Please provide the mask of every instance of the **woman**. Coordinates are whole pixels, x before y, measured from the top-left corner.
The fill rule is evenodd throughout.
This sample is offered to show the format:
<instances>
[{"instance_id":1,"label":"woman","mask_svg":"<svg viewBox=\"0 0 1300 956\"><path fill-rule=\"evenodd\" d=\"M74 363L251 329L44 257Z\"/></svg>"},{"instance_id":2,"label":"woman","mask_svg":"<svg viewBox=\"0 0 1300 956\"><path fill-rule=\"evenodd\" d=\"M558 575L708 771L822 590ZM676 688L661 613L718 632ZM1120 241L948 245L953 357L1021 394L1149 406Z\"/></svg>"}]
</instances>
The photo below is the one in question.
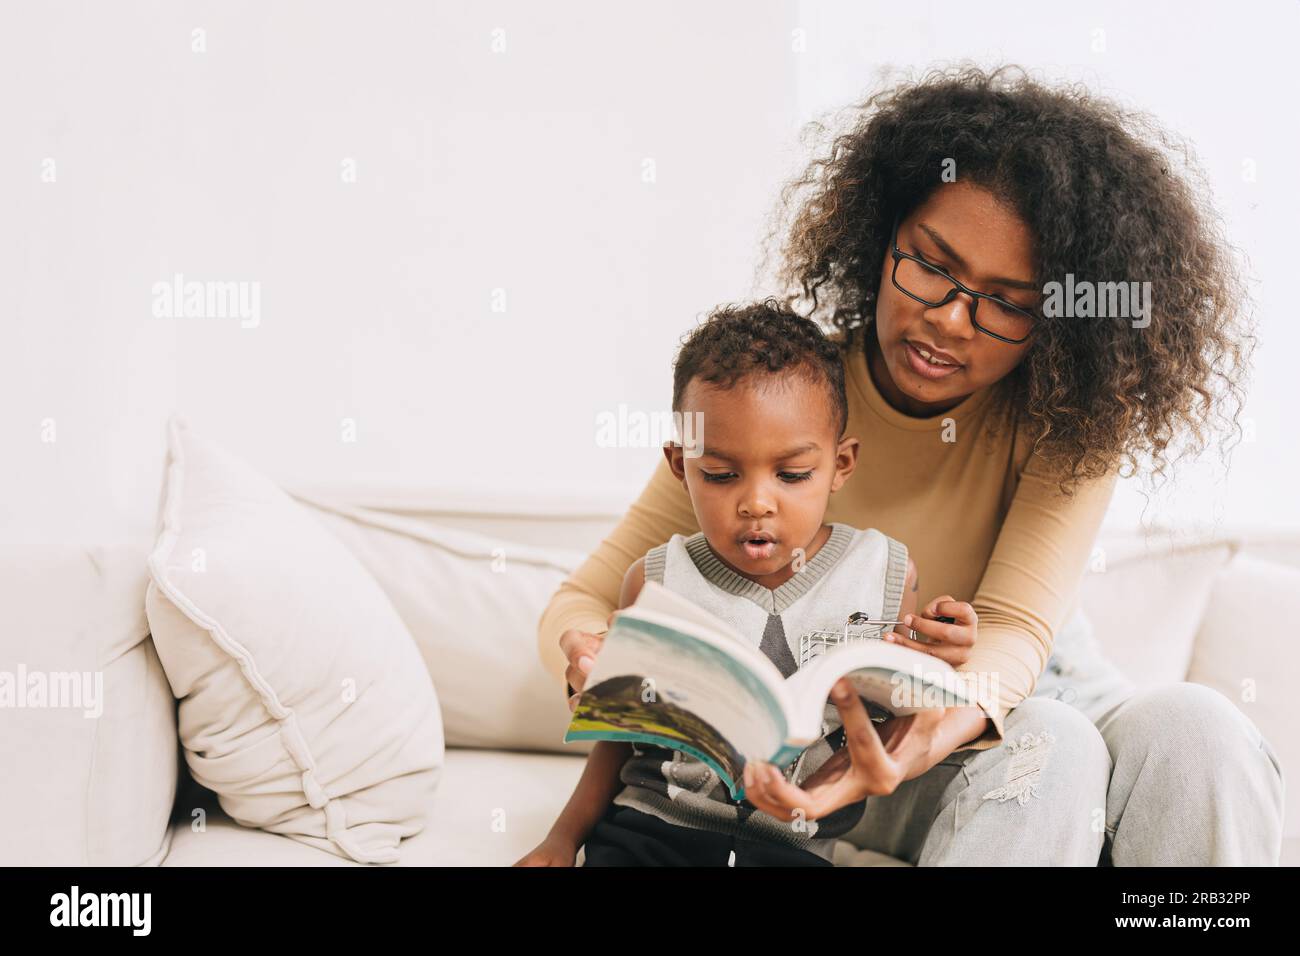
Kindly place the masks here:
<instances>
[{"instance_id":1,"label":"woman","mask_svg":"<svg viewBox=\"0 0 1300 956\"><path fill-rule=\"evenodd\" d=\"M979 620L973 648L945 642L945 625L918 619L913 626L937 643L920 648L988 678L998 700L981 734L971 739L956 710L880 724L886 763L859 701L841 703L847 743L802 789L753 769L747 799L777 817L816 819L871 794L852 842L920 864L1008 863L1241 865L1277 863L1281 845L1282 778L1276 755L1251 722L1223 695L1183 682L1140 693L1099 653L1078 604L1079 582L1123 464L1164 475L1175 434L1203 449L1211 418L1236 422L1252 339L1243 321L1245 289L1213 216L1190 181L1170 174L1170 137L1143 119L1077 89L1049 89L1008 68L987 74L971 67L886 91L859 106L857 122L784 193L793 217L782 271L789 302L833 327L843 350L850 395L850 433L862 440L862 464L833 500L826 519L879 530L907 544L919 570L919 607L947 599L971 601ZM623 521L555 595L540 622L538 647L549 670L580 691L629 564L674 534L698 531L684 490L663 461Z\"/></svg>"}]
</instances>

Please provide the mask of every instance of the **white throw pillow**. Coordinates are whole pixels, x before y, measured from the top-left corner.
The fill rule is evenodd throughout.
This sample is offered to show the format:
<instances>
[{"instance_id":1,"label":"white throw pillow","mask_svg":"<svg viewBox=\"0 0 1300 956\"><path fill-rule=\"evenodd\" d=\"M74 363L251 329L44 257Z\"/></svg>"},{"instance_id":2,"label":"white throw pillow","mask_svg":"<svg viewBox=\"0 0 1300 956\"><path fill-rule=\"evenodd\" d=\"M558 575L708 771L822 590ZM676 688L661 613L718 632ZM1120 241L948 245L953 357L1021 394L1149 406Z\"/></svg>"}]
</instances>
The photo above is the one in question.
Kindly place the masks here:
<instances>
[{"instance_id":1,"label":"white throw pillow","mask_svg":"<svg viewBox=\"0 0 1300 956\"><path fill-rule=\"evenodd\" d=\"M391 513L298 495L300 501L354 553L384 589L411 632L438 689L448 746L552 751L570 754L589 753L593 742L564 744L563 737L571 718L562 686L543 668L537 652L537 626L544 608L569 573L586 557L582 552L534 546L444 526L429 518Z\"/></svg>"},{"instance_id":2,"label":"white throw pillow","mask_svg":"<svg viewBox=\"0 0 1300 956\"><path fill-rule=\"evenodd\" d=\"M1300 741L1295 731L1300 722L1294 687L1295 674L1300 673L1300 649L1295 640L1295 627L1288 624L1290 598L1300 592L1300 570L1240 552L1224 568L1210 590L1208 607L1196 639L1195 650L1187 679L1216 689L1234 703L1252 721L1274 749L1286 777L1300 768ZM1300 837L1300 792L1293 784L1285 787L1284 838Z\"/></svg>"},{"instance_id":3,"label":"white throw pillow","mask_svg":"<svg viewBox=\"0 0 1300 956\"><path fill-rule=\"evenodd\" d=\"M423 829L445 757L442 723L434 688L411 638L391 603L356 558L276 485L175 419L169 423L169 457L161 533L151 557L146 609L157 652L179 705L179 729L190 771L199 783L218 794L222 808L239 823L272 831L365 863L397 862L400 840Z\"/></svg>"},{"instance_id":4,"label":"white throw pillow","mask_svg":"<svg viewBox=\"0 0 1300 956\"><path fill-rule=\"evenodd\" d=\"M37 546L0 547L0 709L0 866L116 866L157 865L169 851L169 821L177 786L177 707L150 638L144 607L148 578L144 565L152 542L145 537L90 544L51 542Z\"/></svg>"},{"instance_id":5,"label":"white throw pillow","mask_svg":"<svg viewBox=\"0 0 1300 956\"><path fill-rule=\"evenodd\" d=\"M1099 541L1080 586L1080 598L1102 653L1141 689L1186 680L1198 625L1208 601L1211 584L1227 561L1231 550L1226 543L1183 545L1153 536L1151 541L1140 538Z\"/></svg>"}]
</instances>

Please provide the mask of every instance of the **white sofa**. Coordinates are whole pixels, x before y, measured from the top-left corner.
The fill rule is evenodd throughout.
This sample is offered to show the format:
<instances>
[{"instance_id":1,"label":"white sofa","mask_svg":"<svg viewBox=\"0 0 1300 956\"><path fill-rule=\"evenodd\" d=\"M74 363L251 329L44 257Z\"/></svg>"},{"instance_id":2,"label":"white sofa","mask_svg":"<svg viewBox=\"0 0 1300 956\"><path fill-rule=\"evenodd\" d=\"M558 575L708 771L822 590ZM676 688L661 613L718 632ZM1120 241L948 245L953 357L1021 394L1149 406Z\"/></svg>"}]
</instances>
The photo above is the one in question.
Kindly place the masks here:
<instances>
[{"instance_id":1,"label":"white sofa","mask_svg":"<svg viewBox=\"0 0 1300 956\"><path fill-rule=\"evenodd\" d=\"M543 838L581 773L586 746L560 743L568 715L561 689L543 669L536 653L536 620L553 589L619 519L620 501L528 500L527 504L372 486L325 485L288 490L349 546L388 594L415 637L440 697L446 735L446 760L424 831L402 842L400 865L510 865ZM0 762L12 770L0 795L0 865L359 865L286 837L237 825L185 772L176 737L175 704L149 638L144 602L151 534L128 539L9 553L0 544L0 601L11 627L0 639L0 670L25 665L75 668L92 659L102 670L110 708L96 722L71 714L1 709ZM1288 767L1295 766L1297 705L1287 682L1297 671L1296 627L1285 625L1285 600L1300 589L1300 536L1242 532L1213 535L1102 535L1080 597L1106 650L1140 686L1185 679L1208 684L1223 692L1258 724ZM847 865L906 865L843 841L835 862ZM1288 811L1282 863L1300 863L1300 829Z\"/></svg>"}]
</instances>

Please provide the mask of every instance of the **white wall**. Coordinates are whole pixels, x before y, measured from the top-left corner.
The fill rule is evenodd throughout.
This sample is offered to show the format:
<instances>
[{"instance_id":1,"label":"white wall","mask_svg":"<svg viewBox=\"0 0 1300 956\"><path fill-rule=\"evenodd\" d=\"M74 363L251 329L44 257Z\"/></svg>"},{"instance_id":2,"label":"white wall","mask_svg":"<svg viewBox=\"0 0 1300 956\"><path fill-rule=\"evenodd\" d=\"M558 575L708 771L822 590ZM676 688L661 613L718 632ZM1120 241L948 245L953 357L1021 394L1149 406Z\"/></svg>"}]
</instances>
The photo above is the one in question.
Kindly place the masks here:
<instances>
[{"instance_id":1,"label":"white wall","mask_svg":"<svg viewBox=\"0 0 1300 956\"><path fill-rule=\"evenodd\" d=\"M1170 480L1147 501L1137 479L1121 482L1106 523L1119 529L1138 525L1300 528L1300 505L1292 489L1300 459L1290 391L1300 350L1300 322L1288 288L1295 275L1295 224L1300 221L1300 196L1292 162L1300 152L1300 124L1296 123L1295 43L1300 36L1300 4L1258 2L1088 0L1082 3L1000 2L828 3L800 2L798 18L807 51L797 58L800 118L819 117L859 101L880 76L897 77L970 59L987 66L1000 62L1018 63L1043 79L1084 82L1091 90L1153 114L1163 125L1189 139L1208 178L1230 236L1249 258L1259 326L1254 381L1241 422L1251 440L1237 446L1226 469L1216 450L1176 467Z\"/></svg>"},{"instance_id":2,"label":"white wall","mask_svg":"<svg viewBox=\"0 0 1300 956\"><path fill-rule=\"evenodd\" d=\"M780 186L802 161L797 131L807 119L857 99L882 68L997 52L1055 75L1082 76L1147 107L1195 140L1236 235L1254 259L1264 339L1250 411L1257 440L1240 449L1226 486L1190 471L1161 515L1182 519L1222 512L1233 522L1300 521L1284 484L1295 461L1282 411L1288 352L1300 353L1300 334L1283 298L1298 198L1284 163L1297 153L1289 54L1300 13L1293 4L1232 10L1169 3L1166 17L1093 3L1077 14L1029 5L807 3L737 0L724 3L209 3L33 4L6 10L0 36L0 114L11 137L0 156L0 321L10 333L0 356L0 428L5 450L0 525L9 538L81 537L152 523L161 471L163 422L174 410L282 482L377 479L409 486L490 490L504 497L599 488L634 496L659 457L656 448L597 448L594 418L603 409L667 410L677 339L714 303L753 295L760 242ZM156 318L153 286L181 272L187 279L258 282L261 320ZM1112 521L1133 522L1142 500L1124 492ZM1093 28L1106 29L1106 53L1090 52ZM1257 159L1257 181L1241 180L1244 157ZM342 441L342 419L356 420L356 442ZM53 419L57 441L42 441L42 422ZM504 290L506 311L493 311L496 290Z\"/></svg>"}]
</instances>

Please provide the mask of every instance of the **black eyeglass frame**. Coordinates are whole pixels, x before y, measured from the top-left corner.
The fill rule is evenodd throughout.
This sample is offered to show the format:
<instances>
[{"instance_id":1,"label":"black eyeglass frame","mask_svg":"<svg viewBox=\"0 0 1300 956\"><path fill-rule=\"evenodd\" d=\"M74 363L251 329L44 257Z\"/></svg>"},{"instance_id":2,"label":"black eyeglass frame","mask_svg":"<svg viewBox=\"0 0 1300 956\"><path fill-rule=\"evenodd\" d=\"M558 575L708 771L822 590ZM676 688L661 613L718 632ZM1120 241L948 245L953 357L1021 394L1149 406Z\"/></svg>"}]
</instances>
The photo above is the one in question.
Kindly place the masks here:
<instances>
[{"instance_id":1,"label":"black eyeglass frame","mask_svg":"<svg viewBox=\"0 0 1300 956\"><path fill-rule=\"evenodd\" d=\"M952 276L926 261L899 249L896 240L898 227L901 221L901 214L895 217L890 238L891 252L894 263L891 275L892 283L898 290L916 301L931 307L946 305L961 291L971 296L972 300L968 313L972 324L978 331L1009 344L1022 344L1032 337L1039 318L1034 314L999 297L970 289ZM1030 333L1018 339L1013 339L997 334L979 324L976 315L979 299L989 299L1012 311L1027 317L1031 323ZM914 261L923 268L942 277L953 286L942 300L935 302L924 299L903 287L897 280L896 276L899 265L903 258Z\"/></svg>"}]
</instances>

